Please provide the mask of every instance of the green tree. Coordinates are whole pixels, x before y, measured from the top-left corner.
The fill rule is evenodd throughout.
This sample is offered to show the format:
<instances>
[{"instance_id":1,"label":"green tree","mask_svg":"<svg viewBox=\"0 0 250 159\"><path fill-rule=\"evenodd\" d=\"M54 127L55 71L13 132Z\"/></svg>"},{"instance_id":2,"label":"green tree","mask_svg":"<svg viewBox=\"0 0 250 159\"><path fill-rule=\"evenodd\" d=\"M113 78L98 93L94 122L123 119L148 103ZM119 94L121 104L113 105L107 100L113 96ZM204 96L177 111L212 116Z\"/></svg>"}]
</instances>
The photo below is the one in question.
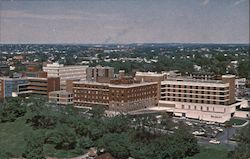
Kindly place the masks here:
<instances>
[{"instance_id":1,"label":"green tree","mask_svg":"<svg viewBox=\"0 0 250 159\"><path fill-rule=\"evenodd\" d=\"M78 139L77 142L76 149L80 152L82 153L86 151L85 150L90 148L94 146L94 143L92 139L88 137L82 137Z\"/></svg>"},{"instance_id":2,"label":"green tree","mask_svg":"<svg viewBox=\"0 0 250 159\"><path fill-rule=\"evenodd\" d=\"M11 121L11 122L15 121L18 117L24 116L24 115L26 112L26 107L22 98L18 97L12 98L14 97L9 97L11 98L6 98L4 102L0 105L0 121L3 122Z\"/></svg>"},{"instance_id":3,"label":"green tree","mask_svg":"<svg viewBox=\"0 0 250 159\"><path fill-rule=\"evenodd\" d=\"M46 137L45 142L49 144L55 144L55 148L58 149L62 149L67 150L74 149L76 145L76 135L75 131L71 128L63 124L59 124L61 125L57 125L57 126L52 132L48 132L46 135Z\"/></svg>"},{"instance_id":4,"label":"green tree","mask_svg":"<svg viewBox=\"0 0 250 159\"><path fill-rule=\"evenodd\" d=\"M27 158L28 159L44 159L45 157L43 153L44 136L43 135L41 131L37 131L39 132L32 132L28 133L28 134L25 138L26 145L25 146L25 152L23 153L23 157Z\"/></svg>"},{"instance_id":5,"label":"green tree","mask_svg":"<svg viewBox=\"0 0 250 159\"><path fill-rule=\"evenodd\" d=\"M97 141L97 144L99 148L104 148L105 150L105 151L109 152L116 157L123 159L128 158L130 153L129 152L129 145L131 144L129 140L130 138L128 134L129 133L120 133L122 134L114 133L107 133L109 134L104 134L104 136Z\"/></svg>"},{"instance_id":6,"label":"green tree","mask_svg":"<svg viewBox=\"0 0 250 159\"><path fill-rule=\"evenodd\" d=\"M229 153L228 158L233 159L249 159L250 157L250 134L249 136L250 128L250 124L247 125L247 126L242 129L238 137L239 141L238 145L235 150Z\"/></svg>"},{"instance_id":7,"label":"green tree","mask_svg":"<svg viewBox=\"0 0 250 159\"><path fill-rule=\"evenodd\" d=\"M103 116L105 111L105 108L101 105L97 105L93 106L91 110L88 112L92 114L94 118L99 118Z\"/></svg>"}]
</instances>

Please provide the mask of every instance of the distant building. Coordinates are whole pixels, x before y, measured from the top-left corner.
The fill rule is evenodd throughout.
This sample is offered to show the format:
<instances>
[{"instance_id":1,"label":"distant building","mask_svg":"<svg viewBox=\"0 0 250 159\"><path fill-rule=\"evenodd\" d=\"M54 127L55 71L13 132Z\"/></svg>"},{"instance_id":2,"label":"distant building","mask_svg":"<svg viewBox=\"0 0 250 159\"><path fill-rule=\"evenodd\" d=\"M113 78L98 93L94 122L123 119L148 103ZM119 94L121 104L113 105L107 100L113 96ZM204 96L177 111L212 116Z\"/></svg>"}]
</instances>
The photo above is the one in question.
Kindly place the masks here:
<instances>
[{"instance_id":1,"label":"distant building","mask_svg":"<svg viewBox=\"0 0 250 159\"><path fill-rule=\"evenodd\" d=\"M69 92L68 92L65 90L59 90L61 91L57 91L49 92L49 102L58 104L65 105L73 104L73 93Z\"/></svg>"},{"instance_id":2,"label":"distant building","mask_svg":"<svg viewBox=\"0 0 250 159\"><path fill-rule=\"evenodd\" d=\"M10 70L8 65L6 64L1 64L0 62L0 76L2 76L7 75Z\"/></svg>"},{"instance_id":3,"label":"distant building","mask_svg":"<svg viewBox=\"0 0 250 159\"><path fill-rule=\"evenodd\" d=\"M48 95L50 93L48 92L56 91L60 90L60 81L59 77L55 77L41 78L37 78L29 77L25 80L28 81L24 84L19 84L18 87L18 96L26 96L32 94L44 95Z\"/></svg>"},{"instance_id":4,"label":"distant building","mask_svg":"<svg viewBox=\"0 0 250 159\"><path fill-rule=\"evenodd\" d=\"M235 80L236 89L240 89L239 90L241 89L245 89L246 87L246 78L240 78Z\"/></svg>"},{"instance_id":5,"label":"distant building","mask_svg":"<svg viewBox=\"0 0 250 159\"><path fill-rule=\"evenodd\" d=\"M80 66L76 65L72 66L65 66L62 64L55 63L51 64L47 64L47 65L43 67L43 71L46 72L48 77L58 77L60 78L60 82L61 90L65 90L66 88L66 81L69 80L75 80L86 79L86 70L88 66Z\"/></svg>"},{"instance_id":6,"label":"distant building","mask_svg":"<svg viewBox=\"0 0 250 159\"><path fill-rule=\"evenodd\" d=\"M239 96L237 97L244 95L246 90L246 80L247 82L246 78L239 78L241 79L237 79L235 80L236 90L236 96Z\"/></svg>"},{"instance_id":7,"label":"distant building","mask_svg":"<svg viewBox=\"0 0 250 159\"><path fill-rule=\"evenodd\" d=\"M170 78L166 80L161 82L161 98L158 105L169 108L168 112L169 111L174 113L174 115L179 116L209 121L221 122L221 123L226 121L233 117L236 110L236 108L240 107L241 103L236 101L235 96L235 76L231 75L223 75L221 80L200 80L180 78Z\"/></svg>"},{"instance_id":8,"label":"distant building","mask_svg":"<svg viewBox=\"0 0 250 159\"><path fill-rule=\"evenodd\" d=\"M114 68L112 67L107 67L98 66L94 67L88 67L87 70L87 80L90 81L107 83L108 82L112 79L114 78Z\"/></svg>"},{"instance_id":9,"label":"distant building","mask_svg":"<svg viewBox=\"0 0 250 159\"><path fill-rule=\"evenodd\" d=\"M215 75L216 74L210 73L203 73L199 72L195 72L191 74L190 73L190 78L196 79L207 80L216 80L221 79L221 75L220 77Z\"/></svg>"},{"instance_id":10,"label":"distant building","mask_svg":"<svg viewBox=\"0 0 250 159\"><path fill-rule=\"evenodd\" d=\"M19 92L18 87L19 85L26 84L28 83L27 79L23 78L15 78L4 77L0 78L1 91L0 96L1 97L3 98L8 97L13 97L17 96L18 90Z\"/></svg>"}]
</instances>

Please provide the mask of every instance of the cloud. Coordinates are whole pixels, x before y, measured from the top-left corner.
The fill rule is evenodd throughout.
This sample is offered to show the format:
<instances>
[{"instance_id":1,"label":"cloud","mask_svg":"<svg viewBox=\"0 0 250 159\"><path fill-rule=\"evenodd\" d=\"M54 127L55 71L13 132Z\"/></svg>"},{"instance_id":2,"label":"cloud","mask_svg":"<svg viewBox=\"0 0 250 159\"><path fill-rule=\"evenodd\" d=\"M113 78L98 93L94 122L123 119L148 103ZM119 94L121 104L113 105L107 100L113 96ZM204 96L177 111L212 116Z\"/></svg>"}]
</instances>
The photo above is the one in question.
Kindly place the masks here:
<instances>
[{"instance_id":1,"label":"cloud","mask_svg":"<svg viewBox=\"0 0 250 159\"><path fill-rule=\"evenodd\" d=\"M236 6L246 1L247 0L238 0L232 5L235 6Z\"/></svg>"},{"instance_id":2,"label":"cloud","mask_svg":"<svg viewBox=\"0 0 250 159\"><path fill-rule=\"evenodd\" d=\"M45 14L43 15L33 14L22 11L5 10L3 11L1 11L1 16L7 18L30 18L34 19L51 20L79 20L84 19L83 16L73 15L45 15Z\"/></svg>"},{"instance_id":3,"label":"cloud","mask_svg":"<svg viewBox=\"0 0 250 159\"><path fill-rule=\"evenodd\" d=\"M202 6L206 6L210 1L211 0L204 0L201 4Z\"/></svg>"}]
</instances>

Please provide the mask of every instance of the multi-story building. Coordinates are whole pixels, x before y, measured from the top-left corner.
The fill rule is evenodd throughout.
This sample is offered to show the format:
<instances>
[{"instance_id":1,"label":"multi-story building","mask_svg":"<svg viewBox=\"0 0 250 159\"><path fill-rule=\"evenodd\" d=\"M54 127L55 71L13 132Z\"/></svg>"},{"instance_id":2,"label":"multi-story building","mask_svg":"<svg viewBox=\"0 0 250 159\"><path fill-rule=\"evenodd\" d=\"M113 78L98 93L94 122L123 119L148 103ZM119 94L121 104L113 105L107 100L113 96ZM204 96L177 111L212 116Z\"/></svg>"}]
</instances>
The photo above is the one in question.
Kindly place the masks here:
<instances>
[{"instance_id":1,"label":"multi-story building","mask_svg":"<svg viewBox=\"0 0 250 159\"><path fill-rule=\"evenodd\" d=\"M165 73L158 74L154 72L136 72L135 77L136 80L139 80L143 82L156 82L158 83L157 87L158 85L157 90L157 104L160 98L160 93L161 81L165 80L166 78L167 80L167 74Z\"/></svg>"},{"instance_id":2,"label":"multi-story building","mask_svg":"<svg viewBox=\"0 0 250 159\"><path fill-rule=\"evenodd\" d=\"M11 68L6 64L2 64L0 61L0 76L8 75L9 69Z\"/></svg>"},{"instance_id":3,"label":"multi-story building","mask_svg":"<svg viewBox=\"0 0 250 159\"><path fill-rule=\"evenodd\" d=\"M110 80L114 78L114 68L112 67L107 67L98 66L94 67L91 67L87 68L87 80L90 81L106 83L110 82Z\"/></svg>"},{"instance_id":4,"label":"multi-story building","mask_svg":"<svg viewBox=\"0 0 250 159\"><path fill-rule=\"evenodd\" d=\"M161 82L161 97L159 102L159 106L164 106L170 109L167 111L173 112L176 116L180 116L202 120L220 122L224 122L228 120L233 117L235 112L236 108L240 106L240 103L236 102L235 97L235 76L231 75L224 75L221 80L200 80L194 79L174 78L170 78Z\"/></svg>"},{"instance_id":5,"label":"multi-story building","mask_svg":"<svg viewBox=\"0 0 250 159\"><path fill-rule=\"evenodd\" d=\"M15 78L3 77L1 78L0 79L1 87L0 91L1 89L0 97L2 98L9 97L13 97L17 96L17 94L19 90L18 91L18 86L23 84L27 84L28 82L26 78Z\"/></svg>"},{"instance_id":6,"label":"multi-story building","mask_svg":"<svg viewBox=\"0 0 250 159\"><path fill-rule=\"evenodd\" d=\"M239 78L241 79L236 79L235 83L236 87L236 96L240 96L244 94L246 92L244 92L246 89L246 78Z\"/></svg>"},{"instance_id":7,"label":"multi-story building","mask_svg":"<svg viewBox=\"0 0 250 159\"><path fill-rule=\"evenodd\" d=\"M84 81L74 82L73 85L74 102L75 106L86 106L101 105L109 109L114 111L125 112L144 108L151 107L156 105L157 87L157 82L149 82L147 83L143 82L135 81L131 79L118 79L116 80L111 80L110 83L104 83L88 81Z\"/></svg>"},{"instance_id":8,"label":"multi-story building","mask_svg":"<svg viewBox=\"0 0 250 159\"><path fill-rule=\"evenodd\" d=\"M25 96L30 94L47 95L49 94L49 92L60 90L60 81L59 77L53 77L43 78L39 78L27 77L26 80L27 82L24 84L19 84L18 87L18 95L21 96Z\"/></svg>"},{"instance_id":9,"label":"multi-story building","mask_svg":"<svg viewBox=\"0 0 250 159\"><path fill-rule=\"evenodd\" d=\"M49 92L49 102L54 103L61 105L68 105L73 104L73 94L72 92L68 92L65 90L59 90L61 91L57 91Z\"/></svg>"},{"instance_id":10,"label":"multi-story building","mask_svg":"<svg viewBox=\"0 0 250 159\"><path fill-rule=\"evenodd\" d=\"M65 90L66 86L66 81L69 80L75 80L86 79L86 70L88 66L76 66L78 65L70 66L65 66L62 64L55 63L51 64L47 64L44 68L43 66L43 71L46 72L48 77L58 77L60 78L60 82L61 90Z\"/></svg>"},{"instance_id":11,"label":"multi-story building","mask_svg":"<svg viewBox=\"0 0 250 159\"><path fill-rule=\"evenodd\" d=\"M191 74L190 73L190 77L194 79L209 80L217 80L221 79L221 76L213 74L214 73L207 73L199 72L195 72Z\"/></svg>"}]
</instances>

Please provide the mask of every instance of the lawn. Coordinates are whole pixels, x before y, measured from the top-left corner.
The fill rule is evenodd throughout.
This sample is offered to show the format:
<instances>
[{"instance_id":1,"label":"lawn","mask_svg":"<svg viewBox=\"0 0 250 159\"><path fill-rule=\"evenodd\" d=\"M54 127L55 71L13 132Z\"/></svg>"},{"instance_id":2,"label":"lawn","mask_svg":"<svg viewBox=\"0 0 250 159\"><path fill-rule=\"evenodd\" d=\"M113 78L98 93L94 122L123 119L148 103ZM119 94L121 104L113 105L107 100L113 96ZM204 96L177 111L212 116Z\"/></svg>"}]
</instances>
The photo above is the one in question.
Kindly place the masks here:
<instances>
[{"instance_id":1,"label":"lawn","mask_svg":"<svg viewBox=\"0 0 250 159\"><path fill-rule=\"evenodd\" d=\"M228 150L226 146L220 145L210 145L206 146L201 146L200 152L197 154L191 157L184 158L187 159L223 159L227 158L227 156Z\"/></svg>"},{"instance_id":2,"label":"lawn","mask_svg":"<svg viewBox=\"0 0 250 159\"><path fill-rule=\"evenodd\" d=\"M31 127L26 124L25 123L25 119L23 118L19 118L14 122L0 123L0 158L3 158L5 154L11 154L16 157L21 156L24 150L24 135L25 135L27 131L31 130Z\"/></svg>"},{"instance_id":3,"label":"lawn","mask_svg":"<svg viewBox=\"0 0 250 159\"><path fill-rule=\"evenodd\" d=\"M242 125L248 121L244 119L232 118L230 120L225 122L225 124L236 125Z\"/></svg>"}]
</instances>

